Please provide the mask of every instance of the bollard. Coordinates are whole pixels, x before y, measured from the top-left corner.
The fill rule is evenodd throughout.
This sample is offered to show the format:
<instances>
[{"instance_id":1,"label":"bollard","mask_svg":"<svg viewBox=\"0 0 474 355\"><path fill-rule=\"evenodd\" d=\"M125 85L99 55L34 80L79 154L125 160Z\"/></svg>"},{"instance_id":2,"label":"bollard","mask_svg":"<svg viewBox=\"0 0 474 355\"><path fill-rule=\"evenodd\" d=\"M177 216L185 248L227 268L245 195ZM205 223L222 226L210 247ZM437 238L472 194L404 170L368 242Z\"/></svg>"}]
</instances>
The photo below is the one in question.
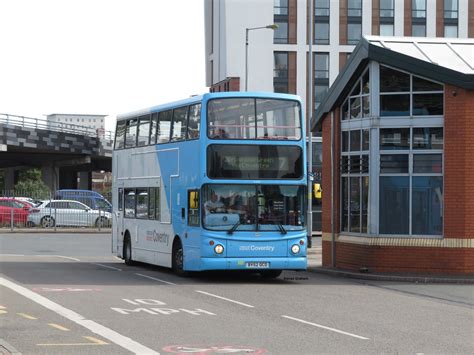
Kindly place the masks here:
<instances>
[{"instance_id":1,"label":"bollard","mask_svg":"<svg viewBox=\"0 0 474 355\"><path fill-rule=\"evenodd\" d=\"M11 218L11 222L10 220L11 224L10 222L11 231L13 231L14 223L14 211L12 206L10 216Z\"/></svg>"}]
</instances>

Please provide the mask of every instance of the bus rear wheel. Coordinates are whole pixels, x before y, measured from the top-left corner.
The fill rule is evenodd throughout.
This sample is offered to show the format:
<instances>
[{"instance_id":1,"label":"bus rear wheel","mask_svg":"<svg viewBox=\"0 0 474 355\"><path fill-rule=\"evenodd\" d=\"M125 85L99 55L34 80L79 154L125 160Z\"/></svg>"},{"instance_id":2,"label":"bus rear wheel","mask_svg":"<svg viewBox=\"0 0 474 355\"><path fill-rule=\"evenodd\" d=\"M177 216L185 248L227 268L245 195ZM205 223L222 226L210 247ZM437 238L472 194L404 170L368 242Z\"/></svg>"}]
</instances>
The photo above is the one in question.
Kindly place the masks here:
<instances>
[{"instance_id":1,"label":"bus rear wheel","mask_svg":"<svg viewBox=\"0 0 474 355\"><path fill-rule=\"evenodd\" d=\"M123 253L123 257L126 265L133 265L134 263L132 257L132 252L131 241L129 235L127 234L124 241Z\"/></svg>"},{"instance_id":2,"label":"bus rear wheel","mask_svg":"<svg viewBox=\"0 0 474 355\"><path fill-rule=\"evenodd\" d=\"M265 279L272 279L276 278L280 276L282 272L282 270L266 270L260 272L261 277Z\"/></svg>"},{"instance_id":3,"label":"bus rear wheel","mask_svg":"<svg viewBox=\"0 0 474 355\"><path fill-rule=\"evenodd\" d=\"M178 275L183 276L187 274L184 270L184 256L183 249L181 241L180 241L178 237L173 244L172 255L172 268L174 272Z\"/></svg>"}]
</instances>

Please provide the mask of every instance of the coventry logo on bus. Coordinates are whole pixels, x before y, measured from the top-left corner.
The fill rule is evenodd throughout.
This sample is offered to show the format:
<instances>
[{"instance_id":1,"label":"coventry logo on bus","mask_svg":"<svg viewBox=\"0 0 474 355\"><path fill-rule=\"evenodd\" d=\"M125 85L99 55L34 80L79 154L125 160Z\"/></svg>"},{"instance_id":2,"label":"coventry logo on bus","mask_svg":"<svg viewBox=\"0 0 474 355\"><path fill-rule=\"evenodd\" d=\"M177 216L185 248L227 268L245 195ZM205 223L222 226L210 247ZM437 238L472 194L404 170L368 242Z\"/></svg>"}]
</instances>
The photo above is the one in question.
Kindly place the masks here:
<instances>
[{"instance_id":1,"label":"coventry logo on bus","mask_svg":"<svg viewBox=\"0 0 474 355\"><path fill-rule=\"evenodd\" d=\"M168 247L169 241L169 235L165 233L160 233L155 230L151 231L147 231L146 234L146 240L149 241L166 244Z\"/></svg>"}]
</instances>

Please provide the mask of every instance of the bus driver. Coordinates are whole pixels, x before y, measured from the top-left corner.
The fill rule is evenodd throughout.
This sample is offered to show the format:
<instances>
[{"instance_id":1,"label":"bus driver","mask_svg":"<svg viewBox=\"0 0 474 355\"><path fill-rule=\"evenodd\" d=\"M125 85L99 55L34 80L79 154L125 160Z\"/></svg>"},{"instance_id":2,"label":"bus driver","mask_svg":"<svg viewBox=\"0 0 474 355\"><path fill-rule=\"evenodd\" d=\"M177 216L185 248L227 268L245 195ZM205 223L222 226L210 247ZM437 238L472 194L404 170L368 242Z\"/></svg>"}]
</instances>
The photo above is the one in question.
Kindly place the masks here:
<instances>
[{"instance_id":1,"label":"bus driver","mask_svg":"<svg viewBox=\"0 0 474 355\"><path fill-rule=\"evenodd\" d=\"M210 200L206 201L204 205L206 213L206 215L210 213L214 213L225 212L225 206L223 202L219 200L217 194L213 191L211 191Z\"/></svg>"}]
</instances>

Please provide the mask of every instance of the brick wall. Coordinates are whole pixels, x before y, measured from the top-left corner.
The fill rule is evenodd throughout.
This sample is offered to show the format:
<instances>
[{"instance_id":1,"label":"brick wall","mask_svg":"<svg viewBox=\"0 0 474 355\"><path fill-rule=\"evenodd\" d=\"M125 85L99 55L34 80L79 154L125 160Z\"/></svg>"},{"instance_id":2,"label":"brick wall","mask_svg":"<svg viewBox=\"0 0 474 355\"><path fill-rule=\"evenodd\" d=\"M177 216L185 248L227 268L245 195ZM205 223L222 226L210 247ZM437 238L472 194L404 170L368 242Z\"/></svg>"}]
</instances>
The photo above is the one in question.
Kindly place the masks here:
<instances>
[{"instance_id":1,"label":"brick wall","mask_svg":"<svg viewBox=\"0 0 474 355\"><path fill-rule=\"evenodd\" d=\"M469 91L446 85L445 90L445 143L444 147L445 153L444 204L445 217L444 234L446 238L474 238L474 91Z\"/></svg>"}]
</instances>

